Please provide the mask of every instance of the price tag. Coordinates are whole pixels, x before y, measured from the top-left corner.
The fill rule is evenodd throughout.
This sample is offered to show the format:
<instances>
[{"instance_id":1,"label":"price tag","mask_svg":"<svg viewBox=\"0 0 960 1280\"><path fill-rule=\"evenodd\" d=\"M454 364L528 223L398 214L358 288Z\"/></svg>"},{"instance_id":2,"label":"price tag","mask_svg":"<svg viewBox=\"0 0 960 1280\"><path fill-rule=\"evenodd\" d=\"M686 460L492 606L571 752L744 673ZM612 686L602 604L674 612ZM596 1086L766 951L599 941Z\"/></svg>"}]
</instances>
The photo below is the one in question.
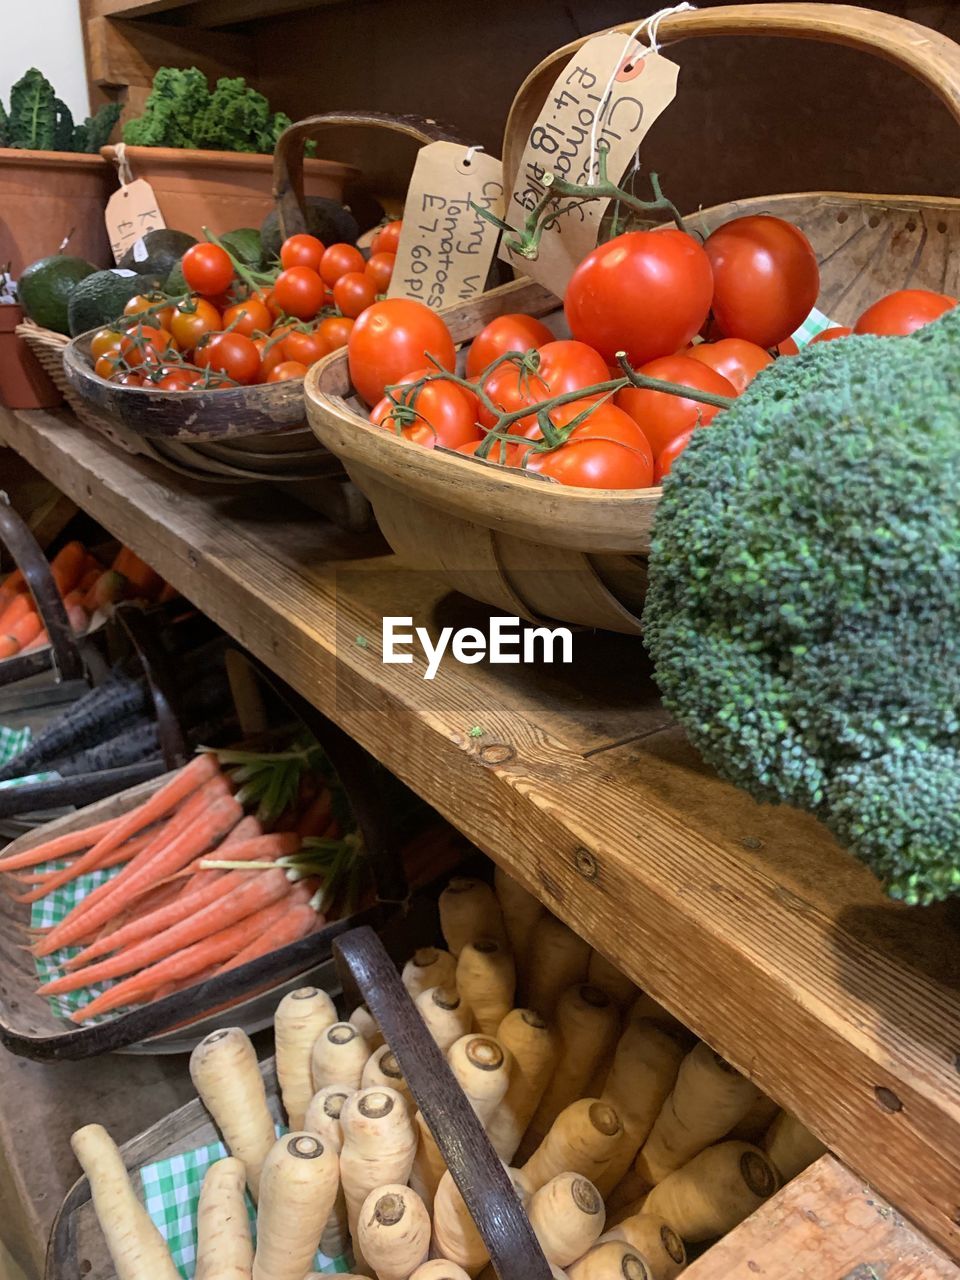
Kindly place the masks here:
<instances>
[{"instance_id":1,"label":"price tag","mask_svg":"<svg viewBox=\"0 0 960 1280\"><path fill-rule=\"evenodd\" d=\"M402 230L388 296L414 298L435 309L471 299L482 292L497 245L499 229L476 212L472 203L501 217L504 193L501 161L477 149L442 141L423 146L418 155L404 207Z\"/></svg>"},{"instance_id":2,"label":"price tag","mask_svg":"<svg viewBox=\"0 0 960 1280\"><path fill-rule=\"evenodd\" d=\"M119 262L125 252L148 232L164 228L166 224L159 210L155 194L149 182L143 179L136 179L118 188L108 200L105 212L105 220L108 237L115 261Z\"/></svg>"},{"instance_id":3,"label":"price tag","mask_svg":"<svg viewBox=\"0 0 960 1280\"><path fill-rule=\"evenodd\" d=\"M581 185L598 176L598 146L607 144L607 177L618 184L649 129L676 95L679 66L648 47L617 32L608 32L585 43L563 69L529 134L506 213L506 221L519 231L544 194L544 177L548 174ZM518 256L507 247L505 234L499 257L561 297L575 267L597 242L600 224L609 201L593 200L565 209L541 239L536 260Z\"/></svg>"}]
</instances>

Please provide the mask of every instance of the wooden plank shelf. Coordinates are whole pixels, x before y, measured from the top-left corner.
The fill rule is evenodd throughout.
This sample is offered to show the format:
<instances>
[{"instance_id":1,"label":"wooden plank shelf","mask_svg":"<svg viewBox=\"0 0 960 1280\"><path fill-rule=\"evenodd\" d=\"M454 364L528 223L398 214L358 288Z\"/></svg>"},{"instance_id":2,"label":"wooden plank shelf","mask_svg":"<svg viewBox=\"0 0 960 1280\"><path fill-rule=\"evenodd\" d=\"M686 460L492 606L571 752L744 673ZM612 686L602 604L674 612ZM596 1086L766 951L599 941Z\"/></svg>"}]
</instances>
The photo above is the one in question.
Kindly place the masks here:
<instances>
[{"instance_id":1,"label":"wooden plank shelf","mask_svg":"<svg viewBox=\"0 0 960 1280\"><path fill-rule=\"evenodd\" d=\"M155 17L182 11L186 20L198 26L212 28L268 19L296 12L343 3L345 0L91 0L90 8L92 16L116 19L135 19Z\"/></svg>"},{"instance_id":2,"label":"wooden plank shelf","mask_svg":"<svg viewBox=\"0 0 960 1280\"><path fill-rule=\"evenodd\" d=\"M196 487L152 464L120 454L63 412L0 415L0 436L347 731L532 890L554 911L820 1136L838 1156L953 1255L960 1254L960 957L957 915L947 906L915 911L886 901L874 879L807 815L759 806L706 770L657 702L639 642L609 635L576 637L573 668L444 664L434 681L423 680L424 661L388 667L381 662L381 618L411 614L419 626L476 624L485 614L380 553L372 541L346 536L267 490L243 493Z\"/></svg>"}]
</instances>

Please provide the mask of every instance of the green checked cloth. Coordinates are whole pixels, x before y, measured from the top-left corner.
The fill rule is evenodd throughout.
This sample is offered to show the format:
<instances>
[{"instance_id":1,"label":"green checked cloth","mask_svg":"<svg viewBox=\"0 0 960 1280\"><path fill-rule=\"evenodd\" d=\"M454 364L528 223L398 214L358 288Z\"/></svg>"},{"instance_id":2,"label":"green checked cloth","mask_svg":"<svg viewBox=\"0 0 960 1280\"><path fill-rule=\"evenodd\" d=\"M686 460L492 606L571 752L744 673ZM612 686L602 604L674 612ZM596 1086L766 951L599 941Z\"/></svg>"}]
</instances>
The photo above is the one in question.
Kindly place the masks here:
<instances>
[{"instance_id":1,"label":"green checked cloth","mask_svg":"<svg viewBox=\"0 0 960 1280\"><path fill-rule=\"evenodd\" d=\"M214 1143L146 1166L140 1172L147 1211L165 1239L174 1262L185 1279L190 1280L194 1273L196 1260L196 1224L198 1203L203 1179L210 1165L229 1154L222 1143ZM333 1260L319 1253L313 1268L324 1273L342 1273L350 1271L350 1264L345 1256ZM248 1195L247 1202L251 1231L255 1236L255 1211ZM278 1128L278 1135L286 1131Z\"/></svg>"},{"instance_id":2,"label":"green checked cloth","mask_svg":"<svg viewBox=\"0 0 960 1280\"><path fill-rule=\"evenodd\" d=\"M32 905L31 926L35 928L46 928L60 923L79 902L96 888L119 874L123 867L117 866L107 870L88 873L52 892ZM64 1017L82 1008L114 983L108 981L63 995L49 998L51 1007L57 1015ZM35 964L39 979L45 982L64 974L66 961L83 948L76 946L63 948L48 956L36 958ZM53 870L67 865L61 861L46 863L37 870ZM118 1016L116 1011L90 1020L90 1024Z\"/></svg>"},{"instance_id":3,"label":"green checked cloth","mask_svg":"<svg viewBox=\"0 0 960 1280\"><path fill-rule=\"evenodd\" d=\"M815 307L800 327L793 333L792 337L800 348L808 344L821 332L829 328L835 327L836 323Z\"/></svg>"},{"instance_id":4,"label":"green checked cloth","mask_svg":"<svg viewBox=\"0 0 960 1280\"><path fill-rule=\"evenodd\" d=\"M30 745L32 738L31 728L27 727L18 730L0 724L0 767L5 766ZM15 787L29 783L56 779L60 776L55 772L45 772L0 783L0 788Z\"/></svg>"}]
</instances>

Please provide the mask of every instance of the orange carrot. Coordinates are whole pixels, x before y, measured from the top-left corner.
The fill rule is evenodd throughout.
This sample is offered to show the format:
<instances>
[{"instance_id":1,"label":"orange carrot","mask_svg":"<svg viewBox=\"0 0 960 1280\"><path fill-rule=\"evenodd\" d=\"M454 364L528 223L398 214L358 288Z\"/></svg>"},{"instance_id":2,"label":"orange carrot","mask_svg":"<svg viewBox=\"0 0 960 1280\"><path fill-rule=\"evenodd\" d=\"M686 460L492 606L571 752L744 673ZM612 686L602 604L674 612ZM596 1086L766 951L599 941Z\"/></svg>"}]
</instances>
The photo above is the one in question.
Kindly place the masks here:
<instances>
[{"instance_id":1,"label":"orange carrot","mask_svg":"<svg viewBox=\"0 0 960 1280\"><path fill-rule=\"evenodd\" d=\"M129 559L133 554L128 547L122 545L116 555L110 567L113 570L125 576L127 572L126 567Z\"/></svg>"},{"instance_id":2,"label":"orange carrot","mask_svg":"<svg viewBox=\"0 0 960 1280\"><path fill-rule=\"evenodd\" d=\"M176 588L166 581L162 587L155 601L161 604L168 603L178 597L180 593Z\"/></svg>"},{"instance_id":3,"label":"orange carrot","mask_svg":"<svg viewBox=\"0 0 960 1280\"><path fill-rule=\"evenodd\" d=\"M35 611L35 605L32 597L28 592L15 597L0 614L0 634L6 634L10 632L13 625L28 614Z\"/></svg>"},{"instance_id":4,"label":"orange carrot","mask_svg":"<svg viewBox=\"0 0 960 1280\"><path fill-rule=\"evenodd\" d=\"M0 635L0 661L14 656L20 651L20 646L17 641L8 635Z\"/></svg>"},{"instance_id":5,"label":"orange carrot","mask_svg":"<svg viewBox=\"0 0 960 1280\"><path fill-rule=\"evenodd\" d=\"M325 918L314 911L307 901L293 905L285 904L285 909L272 923L263 925L257 937L219 969L217 973L224 973L281 947L296 941L325 924Z\"/></svg>"},{"instance_id":6,"label":"orange carrot","mask_svg":"<svg viewBox=\"0 0 960 1280\"><path fill-rule=\"evenodd\" d=\"M187 947L132 976L120 981L82 1009L71 1014L71 1019L78 1022L119 1007L140 1002L160 987L196 975L215 963L225 961L234 956L253 938L260 938L268 927L288 913L289 904L287 896L206 938Z\"/></svg>"},{"instance_id":7,"label":"orange carrot","mask_svg":"<svg viewBox=\"0 0 960 1280\"><path fill-rule=\"evenodd\" d=\"M94 566L85 568L83 575L80 580L77 590L84 597L88 594L95 584L103 574L104 570L100 565L95 563Z\"/></svg>"},{"instance_id":8,"label":"orange carrot","mask_svg":"<svg viewBox=\"0 0 960 1280\"><path fill-rule=\"evenodd\" d=\"M49 636L46 628L42 628L40 631L30 642L23 646L22 653L31 652L50 644Z\"/></svg>"},{"instance_id":9,"label":"orange carrot","mask_svg":"<svg viewBox=\"0 0 960 1280\"><path fill-rule=\"evenodd\" d=\"M73 590L79 582L83 574L87 552L79 541L72 541L64 546L50 563L51 574L61 594L64 595Z\"/></svg>"},{"instance_id":10,"label":"orange carrot","mask_svg":"<svg viewBox=\"0 0 960 1280\"><path fill-rule=\"evenodd\" d=\"M179 878L187 877L179 887L179 892L188 893L222 877L226 872L218 869L200 869L200 862L205 858L219 858L224 851L229 851L230 860L236 859L236 852L242 844L244 846L264 835L261 823L254 815L246 815L214 851L206 853L178 873ZM256 857L256 853L249 853L250 858Z\"/></svg>"},{"instance_id":11,"label":"orange carrot","mask_svg":"<svg viewBox=\"0 0 960 1280\"><path fill-rule=\"evenodd\" d=\"M129 549L125 547L127 553L124 562L124 566L120 571L127 580L135 595L152 600L162 587L163 580L153 569ZM120 568L115 562L114 568Z\"/></svg>"},{"instance_id":12,"label":"orange carrot","mask_svg":"<svg viewBox=\"0 0 960 1280\"><path fill-rule=\"evenodd\" d=\"M114 603L121 598L126 582L125 578L114 570L108 570L101 574L87 593L84 600L84 607L91 613L110 604Z\"/></svg>"},{"instance_id":13,"label":"orange carrot","mask_svg":"<svg viewBox=\"0 0 960 1280\"><path fill-rule=\"evenodd\" d=\"M77 853L81 850L93 846L121 822L122 817L114 817L93 826L72 831L49 839L19 853L0 858L0 871L18 870Z\"/></svg>"},{"instance_id":14,"label":"orange carrot","mask_svg":"<svg viewBox=\"0 0 960 1280\"><path fill-rule=\"evenodd\" d=\"M129 860L142 849L146 847L154 837L154 833L150 831L127 842L106 856L106 860L100 863L98 870L106 870ZM33 872L25 874L11 873L12 877L22 883L29 884L42 884L61 872L53 870L38 872ZM68 867L61 870L72 870L73 862Z\"/></svg>"}]
</instances>

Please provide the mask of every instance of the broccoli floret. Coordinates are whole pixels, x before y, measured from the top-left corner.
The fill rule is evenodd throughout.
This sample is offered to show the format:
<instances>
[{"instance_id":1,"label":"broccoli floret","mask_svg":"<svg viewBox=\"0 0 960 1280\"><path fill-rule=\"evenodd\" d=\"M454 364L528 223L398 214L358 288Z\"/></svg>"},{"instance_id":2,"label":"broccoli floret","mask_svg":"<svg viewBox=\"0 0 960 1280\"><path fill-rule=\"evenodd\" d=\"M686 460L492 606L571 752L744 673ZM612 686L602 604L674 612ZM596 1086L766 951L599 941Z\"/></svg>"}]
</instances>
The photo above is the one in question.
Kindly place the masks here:
<instances>
[{"instance_id":1,"label":"broccoli floret","mask_svg":"<svg viewBox=\"0 0 960 1280\"><path fill-rule=\"evenodd\" d=\"M654 526L644 633L665 700L711 765L762 801L794 803L815 813L882 879L892 897L927 904L960 889L960 314L960 308L908 338L853 337L811 347L764 370L731 408L695 436L668 475Z\"/></svg>"}]
</instances>

